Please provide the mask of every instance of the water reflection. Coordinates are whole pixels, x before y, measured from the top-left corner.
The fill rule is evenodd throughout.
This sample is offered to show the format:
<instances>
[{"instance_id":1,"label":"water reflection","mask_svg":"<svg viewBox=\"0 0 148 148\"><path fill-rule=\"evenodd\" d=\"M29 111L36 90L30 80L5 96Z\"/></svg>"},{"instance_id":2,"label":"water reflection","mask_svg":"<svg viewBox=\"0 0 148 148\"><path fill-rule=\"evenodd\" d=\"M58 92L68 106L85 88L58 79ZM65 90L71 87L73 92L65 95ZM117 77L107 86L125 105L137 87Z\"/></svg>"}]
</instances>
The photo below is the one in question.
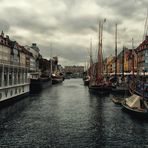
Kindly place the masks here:
<instances>
[{"instance_id":1,"label":"water reflection","mask_svg":"<svg viewBox=\"0 0 148 148\"><path fill-rule=\"evenodd\" d=\"M35 95L31 95L33 96L27 97L26 98L16 101L18 102L13 102L12 104L8 104L7 106L1 108L0 111L0 122L5 122L3 121L8 120L14 116L21 113L25 108L26 110L26 107L28 107L32 101L36 98L37 98L39 97Z\"/></svg>"}]
</instances>

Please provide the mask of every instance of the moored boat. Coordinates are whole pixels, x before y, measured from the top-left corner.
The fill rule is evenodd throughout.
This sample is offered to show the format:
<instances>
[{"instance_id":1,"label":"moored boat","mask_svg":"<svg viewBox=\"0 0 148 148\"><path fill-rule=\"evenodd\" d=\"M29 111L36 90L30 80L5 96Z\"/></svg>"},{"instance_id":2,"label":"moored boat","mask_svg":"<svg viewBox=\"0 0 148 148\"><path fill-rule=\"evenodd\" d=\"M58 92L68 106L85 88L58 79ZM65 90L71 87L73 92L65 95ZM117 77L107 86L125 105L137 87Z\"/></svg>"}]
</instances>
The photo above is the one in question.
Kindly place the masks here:
<instances>
[{"instance_id":1,"label":"moored boat","mask_svg":"<svg viewBox=\"0 0 148 148\"><path fill-rule=\"evenodd\" d=\"M87 76L82 80L84 81L84 85L87 86L89 86L90 78L91 77Z\"/></svg>"},{"instance_id":2,"label":"moored boat","mask_svg":"<svg viewBox=\"0 0 148 148\"><path fill-rule=\"evenodd\" d=\"M101 83L97 85L93 85L89 86L89 90L92 92L96 93L97 94L105 94L110 93L110 92L112 88L107 84L103 83L101 85Z\"/></svg>"},{"instance_id":3,"label":"moored boat","mask_svg":"<svg viewBox=\"0 0 148 148\"><path fill-rule=\"evenodd\" d=\"M54 66L55 67L53 67L51 72L52 74L51 73L52 84L57 84L63 82L65 78L64 75L64 71L62 66L58 64L58 57L53 57L54 62L53 60Z\"/></svg>"},{"instance_id":4,"label":"moored boat","mask_svg":"<svg viewBox=\"0 0 148 148\"><path fill-rule=\"evenodd\" d=\"M139 96L135 94L133 94L133 95L127 98L122 102L123 110L124 110L131 114L132 115L136 116L137 117L141 117L148 118L148 109L147 102L142 99L141 96Z\"/></svg>"},{"instance_id":5,"label":"moored boat","mask_svg":"<svg viewBox=\"0 0 148 148\"><path fill-rule=\"evenodd\" d=\"M63 82L64 78L61 74L61 76L59 75L52 74L52 84L55 84Z\"/></svg>"},{"instance_id":6,"label":"moored boat","mask_svg":"<svg viewBox=\"0 0 148 148\"><path fill-rule=\"evenodd\" d=\"M34 78L35 79L30 79L30 92L34 94L34 93L38 93L42 90L46 88L48 88L52 85L52 81L50 77L40 77L36 79Z\"/></svg>"},{"instance_id":7,"label":"moored boat","mask_svg":"<svg viewBox=\"0 0 148 148\"><path fill-rule=\"evenodd\" d=\"M92 54L91 52L90 58L90 69L91 73L90 75L89 90L96 93L101 94L105 94L110 92L112 87L110 83L104 79L105 77L103 71L103 61L102 46L102 42L103 28L103 24L105 20L102 22L103 21L99 21L99 36L98 51L97 60L98 60L97 62L93 64L92 59ZM90 47L90 48L92 52L92 44L91 42Z\"/></svg>"},{"instance_id":8,"label":"moored boat","mask_svg":"<svg viewBox=\"0 0 148 148\"><path fill-rule=\"evenodd\" d=\"M111 99L113 103L118 105L122 105L122 102L125 100L122 98L114 97Z\"/></svg>"},{"instance_id":9,"label":"moored boat","mask_svg":"<svg viewBox=\"0 0 148 148\"><path fill-rule=\"evenodd\" d=\"M122 64L122 73L117 73L117 64L118 66L117 61L118 57L117 56L117 25L116 23L115 36L115 55L114 59L115 63L115 73L114 71L113 75L110 76L110 83L111 81L113 86L112 88L112 92L115 93L120 93L124 94L125 93L129 93L128 84L126 80L127 80L128 75L125 75L124 70L124 56L125 52L123 51L125 51L125 47L123 47L122 56L122 61L120 61Z\"/></svg>"},{"instance_id":10,"label":"moored boat","mask_svg":"<svg viewBox=\"0 0 148 148\"><path fill-rule=\"evenodd\" d=\"M119 93L122 94L120 93L125 94L125 93L128 94L129 92L128 84L126 83L122 84L120 84L118 85L112 86L112 92L115 93Z\"/></svg>"},{"instance_id":11,"label":"moored boat","mask_svg":"<svg viewBox=\"0 0 148 148\"><path fill-rule=\"evenodd\" d=\"M141 97L141 96L134 94L133 95L127 98L124 98L126 99L122 102L123 110L124 110L133 115L137 117L142 117L143 119L143 117L148 119L148 108L147 101L142 99L144 98Z\"/></svg>"}]
</instances>

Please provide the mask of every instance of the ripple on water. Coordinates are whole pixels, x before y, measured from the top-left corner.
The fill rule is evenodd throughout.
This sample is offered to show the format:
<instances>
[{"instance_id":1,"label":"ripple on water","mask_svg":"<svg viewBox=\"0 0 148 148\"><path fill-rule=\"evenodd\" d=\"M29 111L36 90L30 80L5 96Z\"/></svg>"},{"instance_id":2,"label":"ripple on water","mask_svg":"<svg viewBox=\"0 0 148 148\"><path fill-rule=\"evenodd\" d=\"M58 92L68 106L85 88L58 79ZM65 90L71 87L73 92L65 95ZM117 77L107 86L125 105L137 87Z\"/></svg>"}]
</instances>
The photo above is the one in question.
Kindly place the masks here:
<instances>
[{"instance_id":1,"label":"ripple on water","mask_svg":"<svg viewBox=\"0 0 148 148\"><path fill-rule=\"evenodd\" d=\"M112 103L110 95L102 96L94 95L89 93L88 88L82 85L82 79L71 79L69 80L65 80L62 84L53 86L42 91L39 95L33 96L28 97L4 109L0 110L0 146L3 147L56 147L68 148L71 147L75 148L80 147L88 147L92 148L101 147L146 147L148 144L148 140L147 136L148 130L148 123L144 121L137 120L122 111L120 106L116 106L116 105Z\"/></svg>"}]
</instances>

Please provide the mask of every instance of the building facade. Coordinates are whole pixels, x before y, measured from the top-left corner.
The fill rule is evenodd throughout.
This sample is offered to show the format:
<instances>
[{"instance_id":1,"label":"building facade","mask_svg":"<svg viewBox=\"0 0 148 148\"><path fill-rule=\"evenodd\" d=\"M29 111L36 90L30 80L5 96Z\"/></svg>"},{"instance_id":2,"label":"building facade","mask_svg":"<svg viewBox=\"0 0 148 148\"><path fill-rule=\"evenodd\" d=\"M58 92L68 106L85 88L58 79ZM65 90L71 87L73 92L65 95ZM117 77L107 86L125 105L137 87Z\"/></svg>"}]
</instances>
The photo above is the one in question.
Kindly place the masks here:
<instances>
[{"instance_id":1,"label":"building facade","mask_svg":"<svg viewBox=\"0 0 148 148\"><path fill-rule=\"evenodd\" d=\"M66 74L67 73L71 73L73 75L77 77L82 77L83 75L84 70L84 66L65 66L64 70Z\"/></svg>"},{"instance_id":2,"label":"building facade","mask_svg":"<svg viewBox=\"0 0 148 148\"><path fill-rule=\"evenodd\" d=\"M143 71L144 69L147 73L148 71L148 36L146 36L144 41L136 48L137 58L138 70Z\"/></svg>"}]
</instances>

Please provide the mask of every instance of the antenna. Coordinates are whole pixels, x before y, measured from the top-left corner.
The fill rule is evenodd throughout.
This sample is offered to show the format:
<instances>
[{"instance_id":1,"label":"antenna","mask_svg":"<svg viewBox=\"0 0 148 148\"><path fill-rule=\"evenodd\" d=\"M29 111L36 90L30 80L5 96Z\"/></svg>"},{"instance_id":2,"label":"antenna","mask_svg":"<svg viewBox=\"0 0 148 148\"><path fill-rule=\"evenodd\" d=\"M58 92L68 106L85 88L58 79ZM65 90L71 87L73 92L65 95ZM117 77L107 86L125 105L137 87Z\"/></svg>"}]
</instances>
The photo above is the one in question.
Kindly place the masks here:
<instances>
[{"instance_id":1,"label":"antenna","mask_svg":"<svg viewBox=\"0 0 148 148\"><path fill-rule=\"evenodd\" d=\"M51 42L50 45L50 56L52 60L52 53L53 55L52 50L52 46L53 46Z\"/></svg>"},{"instance_id":2,"label":"antenna","mask_svg":"<svg viewBox=\"0 0 148 148\"><path fill-rule=\"evenodd\" d=\"M115 79L117 79L117 23L114 25L116 26L115 31Z\"/></svg>"},{"instance_id":3,"label":"antenna","mask_svg":"<svg viewBox=\"0 0 148 148\"><path fill-rule=\"evenodd\" d=\"M92 37L90 40L90 65L94 64L93 63L92 56Z\"/></svg>"}]
</instances>

